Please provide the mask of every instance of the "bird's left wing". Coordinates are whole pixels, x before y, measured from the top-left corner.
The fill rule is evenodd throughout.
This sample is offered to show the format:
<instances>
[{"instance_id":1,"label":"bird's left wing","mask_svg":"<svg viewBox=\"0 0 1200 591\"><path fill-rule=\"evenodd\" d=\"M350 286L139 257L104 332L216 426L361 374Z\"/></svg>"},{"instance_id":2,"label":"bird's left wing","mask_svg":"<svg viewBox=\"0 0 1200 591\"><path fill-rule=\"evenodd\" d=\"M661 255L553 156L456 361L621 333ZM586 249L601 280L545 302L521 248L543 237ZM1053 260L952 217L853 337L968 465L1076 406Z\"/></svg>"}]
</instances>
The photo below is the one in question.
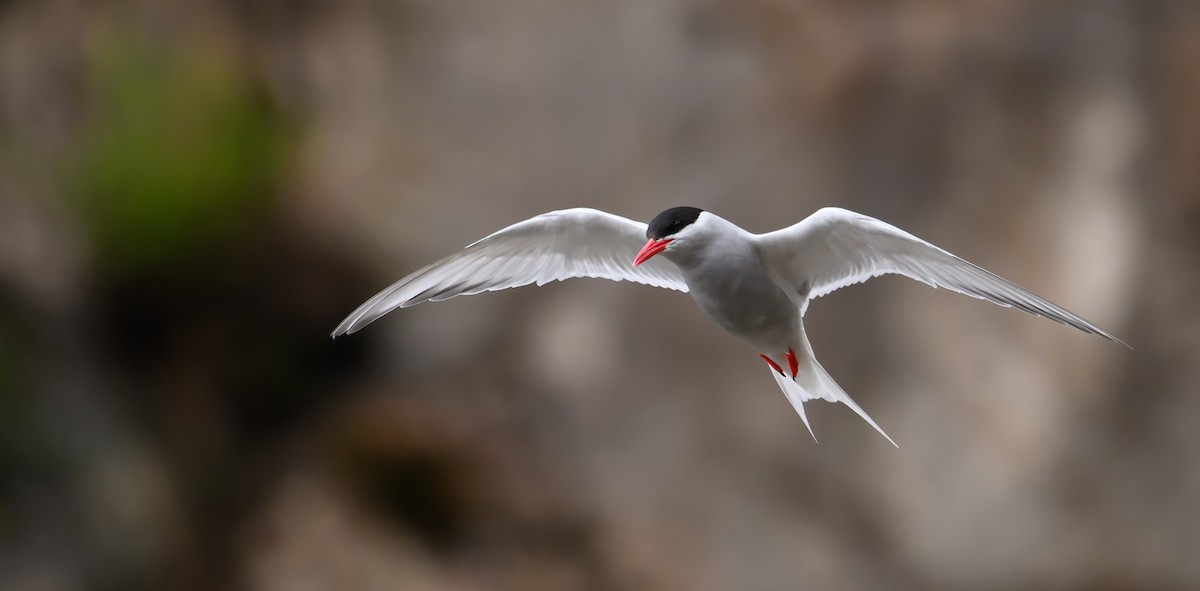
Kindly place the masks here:
<instances>
[{"instance_id":1,"label":"bird's left wing","mask_svg":"<svg viewBox=\"0 0 1200 591\"><path fill-rule=\"evenodd\" d=\"M795 225L758 236L764 259L774 278L792 293L801 293L813 298L885 274L900 274L935 287L941 287L1003 306L1016 308L1117 342L1122 342L1107 332L1069 311L1007 280L889 224L867 216L839 208L823 208Z\"/></svg>"},{"instance_id":2,"label":"bird's left wing","mask_svg":"<svg viewBox=\"0 0 1200 591\"><path fill-rule=\"evenodd\" d=\"M546 213L512 225L469 245L465 249L425 267L396 282L361 305L337 326L331 336L353 333L396 308L408 307L427 301L439 301L460 295L470 295L536 283L540 286L548 282L578 277L591 277L630 281L686 292L688 288L675 265L659 256L635 268L632 260L645 240L646 224L594 209L578 208Z\"/></svg>"}]
</instances>

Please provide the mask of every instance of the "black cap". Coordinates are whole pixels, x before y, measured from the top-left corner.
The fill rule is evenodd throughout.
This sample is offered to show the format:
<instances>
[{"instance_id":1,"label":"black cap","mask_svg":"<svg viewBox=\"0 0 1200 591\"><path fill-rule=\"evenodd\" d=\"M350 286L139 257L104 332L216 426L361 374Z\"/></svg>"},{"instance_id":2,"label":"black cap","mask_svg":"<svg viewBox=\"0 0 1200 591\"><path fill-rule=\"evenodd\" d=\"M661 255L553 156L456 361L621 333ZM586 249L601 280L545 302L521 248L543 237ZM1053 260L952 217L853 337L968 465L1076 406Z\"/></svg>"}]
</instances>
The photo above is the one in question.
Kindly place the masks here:
<instances>
[{"instance_id":1,"label":"black cap","mask_svg":"<svg viewBox=\"0 0 1200 591\"><path fill-rule=\"evenodd\" d=\"M673 235L694 222L703 210L693 207L682 206L668 209L657 215L649 224L647 230L647 238L657 240Z\"/></svg>"}]
</instances>

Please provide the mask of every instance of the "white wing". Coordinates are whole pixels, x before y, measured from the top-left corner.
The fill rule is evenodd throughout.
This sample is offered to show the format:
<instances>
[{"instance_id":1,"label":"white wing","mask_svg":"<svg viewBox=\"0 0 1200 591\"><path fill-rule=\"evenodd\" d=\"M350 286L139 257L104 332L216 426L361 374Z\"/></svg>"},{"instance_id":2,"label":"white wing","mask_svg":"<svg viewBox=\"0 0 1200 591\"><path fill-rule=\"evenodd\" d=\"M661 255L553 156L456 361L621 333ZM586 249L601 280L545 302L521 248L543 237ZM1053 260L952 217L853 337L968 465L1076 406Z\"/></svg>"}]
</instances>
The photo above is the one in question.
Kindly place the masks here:
<instances>
[{"instance_id":1,"label":"white wing","mask_svg":"<svg viewBox=\"0 0 1200 591\"><path fill-rule=\"evenodd\" d=\"M1065 309L1036 295L1009 281L891 225L870 217L839 208L823 208L796 225L758 236L767 262L776 281L801 296L820 297L838 289L889 273L901 274L934 287L942 287L1003 306L1016 308L1117 342L1122 342L1107 332Z\"/></svg>"},{"instance_id":2,"label":"white wing","mask_svg":"<svg viewBox=\"0 0 1200 591\"><path fill-rule=\"evenodd\" d=\"M385 289L357 308L332 333L333 337L355 332L396 308L405 308L427 301L439 301L460 295L471 295L483 292L580 277L591 277L630 281L687 292L688 288L676 267L661 257L654 258L637 267L632 266L634 257L646 239L646 224L593 209L578 208L546 213L510 226L469 245L463 250L416 271Z\"/></svg>"}]
</instances>

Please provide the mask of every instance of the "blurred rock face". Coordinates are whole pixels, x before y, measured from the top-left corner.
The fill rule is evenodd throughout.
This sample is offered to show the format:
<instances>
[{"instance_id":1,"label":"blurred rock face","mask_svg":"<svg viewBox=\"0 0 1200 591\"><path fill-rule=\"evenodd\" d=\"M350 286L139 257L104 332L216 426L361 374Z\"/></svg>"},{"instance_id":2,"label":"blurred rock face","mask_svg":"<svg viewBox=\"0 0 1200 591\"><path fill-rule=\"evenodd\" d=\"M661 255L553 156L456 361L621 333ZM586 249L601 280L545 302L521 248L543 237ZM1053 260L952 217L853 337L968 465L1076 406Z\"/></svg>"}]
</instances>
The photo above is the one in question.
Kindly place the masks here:
<instances>
[{"instance_id":1,"label":"blurred rock face","mask_svg":"<svg viewBox=\"0 0 1200 591\"><path fill-rule=\"evenodd\" d=\"M365 589L1187 588L1200 585L1193 549L1200 547L1197 369L1200 159L1200 8L1173 2L1049 3L673 2L65 2L0 1L0 526L0 588ZM805 321L822 364L902 445L897 452L843 407L809 405L821 445L815 445L752 353L711 325L683 295L587 279L401 310L345 340L325 337L342 316L391 280L507 224L550 209L588 205L641 219L677 204L702 206L757 232L792 224L824 204L847 207L890 221L1065 305L1123 337L1133 352L1015 312L889 277L814 302Z\"/></svg>"}]
</instances>

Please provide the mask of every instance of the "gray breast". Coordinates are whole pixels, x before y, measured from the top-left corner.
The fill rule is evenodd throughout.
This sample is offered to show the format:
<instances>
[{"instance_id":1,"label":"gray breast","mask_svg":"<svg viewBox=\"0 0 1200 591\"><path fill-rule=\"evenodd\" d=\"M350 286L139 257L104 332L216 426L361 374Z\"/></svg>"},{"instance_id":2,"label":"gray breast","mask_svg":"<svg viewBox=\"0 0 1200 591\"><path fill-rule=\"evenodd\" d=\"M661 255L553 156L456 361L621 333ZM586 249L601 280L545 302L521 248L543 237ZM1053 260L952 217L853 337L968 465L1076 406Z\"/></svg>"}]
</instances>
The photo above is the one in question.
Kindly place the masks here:
<instances>
[{"instance_id":1,"label":"gray breast","mask_svg":"<svg viewBox=\"0 0 1200 591\"><path fill-rule=\"evenodd\" d=\"M702 310L727 331L753 343L776 340L780 333L792 334L799 320L799 311L794 303L769 277L752 249L738 252L726 251L714 257L707 257L700 263L683 270L691 295Z\"/></svg>"}]
</instances>

